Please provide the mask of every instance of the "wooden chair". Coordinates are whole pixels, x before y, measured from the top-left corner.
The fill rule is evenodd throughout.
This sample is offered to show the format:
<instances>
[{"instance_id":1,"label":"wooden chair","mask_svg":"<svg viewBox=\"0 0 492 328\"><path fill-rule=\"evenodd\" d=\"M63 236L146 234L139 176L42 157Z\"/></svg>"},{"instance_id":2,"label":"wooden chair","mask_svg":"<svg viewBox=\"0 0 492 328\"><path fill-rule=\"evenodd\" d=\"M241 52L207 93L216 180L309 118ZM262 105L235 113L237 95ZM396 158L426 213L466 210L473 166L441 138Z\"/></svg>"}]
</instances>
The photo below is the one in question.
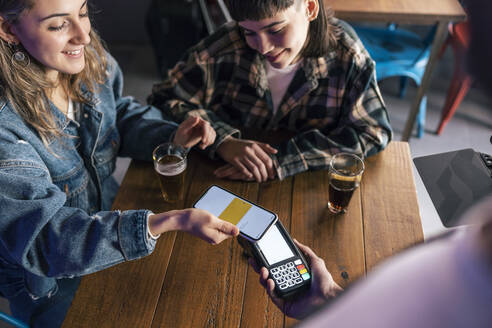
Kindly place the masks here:
<instances>
[{"instance_id":1,"label":"wooden chair","mask_svg":"<svg viewBox=\"0 0 492 328\"><path fill-rule=\"evenodd\" d=\"M373 59L376 63L376 70L377 80L379 81L389 77L400 76L400 97L404 97L408 82L408 78L412 79L419 87L430 55L431 46L437 26L432 28L424 39L415 33L405 29L397 28L395 24L391 24L387 27L383 27L353 26L357 34L365 47ZM425 124L426 104L427 97L424 95L421 102L419 112L417 118L417 136L420 138L423 134Z\"/></svg>"},{"instance_id":2,"label":"wooden chair","mask_svg":"<svg viewBox=\"0 0 492 328\"><path fill-rule=\"evenodd\" d=\"M465 96L467 93L472 83L471 76L467 73L465 60L469 45L469 25L468 21L463 21L465 22L450 23L448 27L449 32L448 37L443 46L440 53L441 57L447 46L451 44L454 55L454 71L451 84L448 90L445 104L441 112L441 118L437 130L437 134L441 134L445 126L449 122Z\"/></svg>"}]
</instances>

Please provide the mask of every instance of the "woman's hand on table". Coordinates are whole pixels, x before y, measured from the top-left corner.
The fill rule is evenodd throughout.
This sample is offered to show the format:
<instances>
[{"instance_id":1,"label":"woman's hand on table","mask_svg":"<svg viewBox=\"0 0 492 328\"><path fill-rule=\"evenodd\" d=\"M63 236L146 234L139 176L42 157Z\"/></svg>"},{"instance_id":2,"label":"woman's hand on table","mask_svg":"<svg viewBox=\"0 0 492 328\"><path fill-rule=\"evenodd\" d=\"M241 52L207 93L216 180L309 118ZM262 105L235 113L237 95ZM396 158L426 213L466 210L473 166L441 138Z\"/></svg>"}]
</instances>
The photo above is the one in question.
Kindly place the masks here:
<instances>
[{"instance_id":1,"label":"woman's hand on table","mask_svg":"<svg viewBox=\"0 0 492 328\"><path fill-rule=\"evenodd\" d=\"M332 276L326 267L324 260L319 257L308 247L294 239L294 241L305 256L311 268L312 274L312 281L309 290L295 298L288 301L278 297L275 293L274 289L275 285L273 280L268 278L268 271L265 267L259 268L251 257L249 263L260 276L260 283L266 290L275 305L284 313L288 316L298 319L302 319L322 305L342 292L344 290L334 281Z\"/></svg>"},{"instance_id":2,"label":"woman's hand on table","mask_svg":"<svg viewBox=\"0 0 492 328\"><path fill-rule=\"evenodd\" d=\"M216 137L216 133L215 131L208 121L198 117L189 117L179 125L174 137L173 142L174 143L181 146L186 148L190 148L198 144L201 149L204 149L214 143Z\"/></svg>"},{"instance_id":3,"label":"woman's hand on table","mask_svg":"<svg viewBox=\"0 0 492 328\"><path fill-rule=\"evenodd\" d=\"M191 208L189 209L177 210L156 214L150 215L148 221L150 232L154 235L158 235L168 231L179 230L187 232L206 241L211 244L218 244L228 238L237 236L240 230L234 225L228 222L222 220L205 210Z\"/></svg>"},{"instance_id":4,"label":"woman's hand on table","mask_svg":"<svg viewBox=\"0 0 492 328\"><path fill-rule=\"evenodd\" d=\"M229 164L218 168L214 173L217 177L222 178L238 179L247 181L252 180L259 182L263 182L276 177L276 173L271 155L277 153L277 150L268 144L250 140L245 140L229 137L223 141L221 145L217 148L217 153Z\"/></svg>"},{"instance_id":5,"label":"woman's hand on table","mask_svg":"<svg viewBox=\"0 0 492 328\"><path fill-rule=\"evenodd\" d=\"M231 164L227 164L219 168L214 171L215 176L219 178L224 178L232 180L251 181L255 181L254 177L250 174L246 174L241 170L235 166Z\"/></svg>"}]
</instances>

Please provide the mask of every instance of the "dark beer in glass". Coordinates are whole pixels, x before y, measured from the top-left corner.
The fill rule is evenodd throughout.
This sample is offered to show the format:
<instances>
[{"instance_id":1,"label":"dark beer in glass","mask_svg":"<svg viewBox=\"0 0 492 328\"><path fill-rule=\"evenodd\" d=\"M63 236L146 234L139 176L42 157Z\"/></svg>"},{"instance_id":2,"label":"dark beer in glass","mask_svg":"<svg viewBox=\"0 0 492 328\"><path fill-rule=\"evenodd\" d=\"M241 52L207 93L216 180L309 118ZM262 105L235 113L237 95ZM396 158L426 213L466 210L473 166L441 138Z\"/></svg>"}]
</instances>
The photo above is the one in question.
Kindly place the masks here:
<instances>
[{"instance_id":1,"label":"dark beer in glass","mask_svg":"<svg viewBox=\"0 0 492 328\"><path fill-rule=\"evenodd\" d=\"M329 171L329 194L328 207L332 213L345 213L354 192L359 187L364 169L364 164L361 158L356 155L347 153L340 153L333 156L330 162Z\"/></svg>"}]
</instances>

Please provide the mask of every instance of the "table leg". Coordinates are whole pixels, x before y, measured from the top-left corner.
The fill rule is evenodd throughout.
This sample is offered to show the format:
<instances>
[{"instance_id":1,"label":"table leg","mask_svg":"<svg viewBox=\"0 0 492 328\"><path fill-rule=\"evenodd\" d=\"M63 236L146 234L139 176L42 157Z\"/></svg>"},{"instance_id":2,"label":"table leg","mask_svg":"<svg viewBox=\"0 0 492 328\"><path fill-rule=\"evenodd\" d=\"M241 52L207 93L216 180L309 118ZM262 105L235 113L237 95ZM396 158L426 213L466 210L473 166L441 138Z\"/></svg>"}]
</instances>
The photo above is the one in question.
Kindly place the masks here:
<instances>
[{"instance_id":1,"label":"table leg","mask_svg":"<svg viewBox=\"0 0 492 328\"><path fill-rule=\"evenodd\" d=\"M432 72L435 64L438 58L439 51L447 36L447 27L449 22L445 21L440 21L437 28L435 37L432 46L429 60L426 67L420 86L418 89L417 94L414 100L408 117L405 126L402 136L402 141L407 141L410 139L415 123L415 121L419 111L421 101L427 90L429 86L431 79Z\"/></svg>"}]
</instances>

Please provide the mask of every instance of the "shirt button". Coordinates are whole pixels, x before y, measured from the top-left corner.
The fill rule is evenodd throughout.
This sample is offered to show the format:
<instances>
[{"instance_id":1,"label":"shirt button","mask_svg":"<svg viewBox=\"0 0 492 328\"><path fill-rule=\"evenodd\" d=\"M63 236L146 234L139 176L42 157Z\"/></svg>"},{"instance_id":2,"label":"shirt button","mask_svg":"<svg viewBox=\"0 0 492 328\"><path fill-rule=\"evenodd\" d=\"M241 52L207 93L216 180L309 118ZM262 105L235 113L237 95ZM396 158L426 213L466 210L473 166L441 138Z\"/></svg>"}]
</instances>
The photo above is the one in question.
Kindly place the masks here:
<instances>
[{"instance_id":1,"label":"shirt button","mask_svg":"<svg viewBox=\"0 0 492 328\"><path fill-rule=\"evenodd\" d=\"M84 118L86 118L87 119L89 115L86 113L84 113Z\"/></svg>"}]
</instances>

